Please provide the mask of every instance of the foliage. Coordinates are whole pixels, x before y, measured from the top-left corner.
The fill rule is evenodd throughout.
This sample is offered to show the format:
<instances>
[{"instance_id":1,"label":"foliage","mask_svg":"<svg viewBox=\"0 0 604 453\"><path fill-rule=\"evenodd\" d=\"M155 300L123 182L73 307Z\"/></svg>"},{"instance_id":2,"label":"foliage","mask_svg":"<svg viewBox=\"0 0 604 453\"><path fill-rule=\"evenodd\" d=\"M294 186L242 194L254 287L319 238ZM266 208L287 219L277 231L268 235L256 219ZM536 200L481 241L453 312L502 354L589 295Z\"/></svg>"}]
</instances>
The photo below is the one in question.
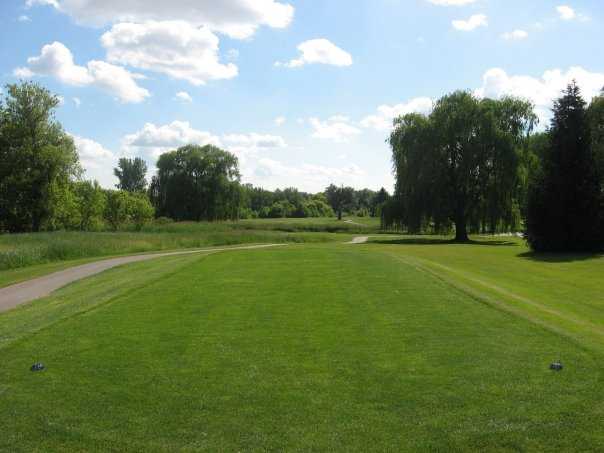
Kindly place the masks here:
<instances>
[{"instance_id":1,"label":"foliage","mask_svg":"<svg viewBox=\"0 0 604 453\"><path fill-rule=\"evenodd\" d=\"M116 232L128 219L129 213L129 206L128 202L129 198L127 192L111 190L106 192L106 203L104 216L110 227Z\"/></svg>"},{"instance_id":2,"label":"foliage","mask_svg":"<svg viewBox=\"0 0 604 453\"><path fill-rule=\"evenodd\" d=\"M602 195L596 155L590 133L598 123L590 125L586 104L581 95L578 86L573 81L554 104L554 115L549 131L549 143L542 158L541 168L532 179L529 193L526 226L526 237L531 248L537 251L567 251L596 250L603 246L599 223Z\"/></svg>"},{"instance_id":3,"label":"foliage","mask_svg":"<svg viewBox=\"0 0 604 453\"><path fill-rule=\"evenodd\" d=\"M326 188L325 193L327 199L332 208L337 214L338 220L342 219L343 212L351 207L354 201L354 189L351 187L338 187L332 184Z\"/></svg>"},{"instance_id":4,"label":"foliage","mask_svg":"<svg viewBox=\"0 0 604 453\"><path fill-rule=\"evenodd\" d=\"M120 180L116 187L121 190L124 190L130 192L142 192L146 190L147 182L145 178L147 171L147 165L145 161L138 157L133 158L135 159L125 158L119 158L118 167L114 168L114 175Z\"/></svg>"},{"instance_id":5,"label":"foliage","mask_svg":"<svg viewBox=\"0 0 604 453\"><path fill-rule=\"evenodd\" d=\"M4 102L0 102L0 189L0 229L12 232L41 230L56 211L65 208L59 205L67 198L65 187L71 179L79 175L81 170L73 141L54 118L53 110L59 105L59 99L44 88L34 83L25 82L6 86L7 95Z\"/></svg>"},{"instance_id":6,"label":"foliage","mask_svg":"<svg viewBox=\"0 0 604 453\"><path fill-rule=\"evenodd\" d=\"M141 230L143 226L153 218L155 211L148 197L143 193L136 193L128 196L128 209L129 217L137 230Z\"/></svg>"},{"instance_id":7,"label":"foliage","mask_svg":"<svg viewBox=\"0 0 604 453\"><path fill-rule=\"evenodd\" d=\"M150 197L159 216L166 216L178 220L214 220L237 219L242 205L243 195L239 180L238 160L234 155L211 145L201 146L187 145L161 155L157 163L157 176L153 177L150 189Z\"/></svg>"},{"instance_id":8,"label":"foliage","mask_svg":"<svg viewBox=\"0 0 604 453\"><path fill-rule=\"evenodd\" d=\"M487 229L494 233L501 224L511 229L519 222L518 180L519 152L536 120L531 103L511 97L500 100L478 99L468 92L457 91L438 100L431 114L427 116L413 113L395 119L394 128L389 140L393 153L393 164L396 177L395 195L385 210L385 223L389 226L401 226L412 232L431 230L437 232L447 231L453 222L457 241L468 241L468 228L474 230Z\"/></svg>"}]
</instances>

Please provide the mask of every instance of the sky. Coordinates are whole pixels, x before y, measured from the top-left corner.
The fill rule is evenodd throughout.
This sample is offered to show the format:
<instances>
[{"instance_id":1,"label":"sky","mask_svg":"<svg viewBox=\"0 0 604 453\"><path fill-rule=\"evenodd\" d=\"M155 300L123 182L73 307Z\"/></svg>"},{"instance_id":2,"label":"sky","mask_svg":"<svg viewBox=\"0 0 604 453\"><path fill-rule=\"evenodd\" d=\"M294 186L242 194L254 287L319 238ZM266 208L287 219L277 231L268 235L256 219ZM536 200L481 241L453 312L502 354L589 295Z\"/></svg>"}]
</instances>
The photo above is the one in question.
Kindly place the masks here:
<instances>
[{"instance_id":1,"label":"sky","mask_svg":"<svg viewBox=\"0 0 604 453\"><path fill-rule=\"evenodd\" d=\"M521 96L533 101L543 129L550 120L552 102L569 81L576 80L588 101L604 87L604 1L593 0L287 0L0 0L0 85L34 79L62 99L55 116L74 139L86 176L109 188L117 183L112 171L120 157L140 156L147 161L151 177L158 155L189 143L212 144L234 153L239 158L242 181L269 189L295 187L308 192L322 191L329 183L392 190L391 154L387 141L394 117L409 112L429 113L436 98L458 89L470 90L480 97Z\"/></svg>"}]
</instances>

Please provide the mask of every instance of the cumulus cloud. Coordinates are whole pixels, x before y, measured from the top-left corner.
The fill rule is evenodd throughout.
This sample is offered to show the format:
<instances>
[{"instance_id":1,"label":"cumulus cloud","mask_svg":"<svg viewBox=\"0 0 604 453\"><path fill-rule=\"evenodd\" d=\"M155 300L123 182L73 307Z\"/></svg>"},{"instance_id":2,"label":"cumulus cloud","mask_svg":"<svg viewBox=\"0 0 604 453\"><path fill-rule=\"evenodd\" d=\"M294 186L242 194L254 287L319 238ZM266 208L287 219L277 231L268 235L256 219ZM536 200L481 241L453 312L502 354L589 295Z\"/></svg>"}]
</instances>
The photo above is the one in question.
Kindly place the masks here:
<instances>
[{"instance_id":1,"label":"cumulus cloud","mask_svg":"<svg viewBox=\"0 0 604 453\"><path fill-rule=\"evenodd\" d=\"M528 32L524 31L526 30L517 29L511 32L507 32L502 34L502 38L506 40L514 40L512 41L522 40L526 39L528 36Z\"/></svg>"},{"instance_id":2,"label":"cumulus cloud","mask_svg":"<svg viewBox=\"0 0 604 453\"><path fill-rule=\"evenodd\" d=\"M89 61L85 67L75 64L71 51L63 43L55 42L43 46L40 55L28 58L28 67L14 69L14 75L21 77L44 76L51 76L63 83L75 86L96 86L110 93L123 102L130 102L135 103L140 102L150 95L148 91L137 84L135 79L142 78L141 75L132 73L122 67L96 60Z\"/></svg>"},{"instance_id":3,"label":"cumulus cloud","mask_svg":"<svg viewBox=\"0 0 604 453\"><path fill-rule=\"evenodd\" d=\"M274 122L276 126L280 126L284 124L286 122L286 118L282 116L279 116L274 119Z\"/></svg>"},{"instance_id":4,"label":"cumulus cloud","mask_svg":"<svg viewBox=\"0 0 604 453\"><path fill-rule=\"evenodd\" d=\"M28 0L28 5L45 4L53 6L60 11L70 15L79 23L95 26L123 22L143 23L149 21L168 20L184 20L195 26L205 25L211 29L225 34L233 38L244 39L253 35L259 26L266 26L274 28L285 28L291 23L295 9L289 4L273 0L173 0L169 1L159 0Z\"/></svg>"},{"instance_id":5,"label":"cumulus cloud","mask_svg":"<svg viewBox=\"0 0 604 453\"><path fill-rule=\"evenodd\" d=\"M479 27L488 27L488 19L486 15L482 14L476 14L465 20L453 20L452 24L455 29L462 31L471 31Z\"/></svg>"},{"instance_id":6,"label":"cumulus cloud","mask_svg":"<svg viewBox=\"0 0 604 453\"><path fill-rule=\"evenodd\" d=\"M576 18L576 13L572 7L565 5L561 5L556 7L556 9L561 19L566 20L571 20Z\"/></svg>"},{"instance_id":7,"label":"cumulus cloud","mask_svg":"<svg viewBox=\"0 0 604 453\"><path fill-rule=\"evenodd\" d=\"M270 149L283 148L287 146L285 140L279 136L255 133L239 134L227 134L220 136L193 128L188 121L174 121L164 125L156 125L152 123L147 123L138 131L127 135L123 138L122 143L125 154L142 156L153 164L160 154L188 144L194 144L202 146L209 144L220 147L234 153L243 161L249 156L259 151Z\"/></svg>"},{"instance_id":8,"label":"cumulus cloud","mask_svg":"<svg viewBox=\"0 0 604 453\"><path fill-rule=\"evenodd\" d=\"M297 47L301 55L297 58L284 63L280 62L275 63L276 66L283 66L291 68L301 67L307 64L325 64L343 67L352 65L353 60L351 55L328 40L323 38L319 39L314 39L302 42Z\"/></svg>"},{"instance_id":9,"label":"cumulus cloud","mask_svg":"<svg viewBox=\"0 0 604 453\"><path fill-rule=\"evenodd\" d=\"M59 5L58 0L27 0L26 3L26 8L30 8L33 6L37 5L50 6L54 7L58 9Z\"/></svg>"},{"instance_id":10,"label":"cumulus cloud","mask_svg":"<svg viewBox=\"0 0 604 453\"><path fill-rule=\"evenodd\" d=\"M352 125L350 119L344 116L337 115L331 117L325 121L322 121L317 118L309 118L309 122L313 129L312 137L325 140L329 140L340 143L347 142L352 137L359 135L362 132L358 128Z\"/></svg>"},{"instance_id":11,"label":"cumulus cloud","mask_svg":"<svg viewBox=\"0 0 604 453\"><path fill-rule=\"evenodd\" d=\"M407 102L394 105L380 105L377 109L377 113L367 116L361 120L360 125L366 128L373 128L379 130L388 130L392 129L393 122L394 118L410 113L416 113L429 114L433 107L433 99L426 97L418 97Z\"/></svg>"},{"instance_id":12,"label":"cumulus cloud","mask_svg":"<svg viewBox=\"0 0 604 453\"><path fill-rule=\"evenodd\" d=\"M540 119L541 126L545 126L551 116L551 110L554 100L560 96L561 92L572 80L576 81L582 92L583 97L589 102L592 98L598 94L604 85L604 73L589 72L581 67L571 67L565 72L559 69L548 70L539 78L523 75L509 75L501 68L492 68L484 73L482 86L474 92L478 97L500 98L506 95L512 95L525 98L535 103L535 110Z\"/></svg>"},{"instance_id":13,"label":"cumulus cloud","mask_svg":"<svg viewBox=\"0 0 604 453\"><path fill-rule=\"evenodd\" d=\"M20 22L30 22L31 20L31 18L29 16L25 15L20 15L17 20Z\"/></svg>"},{"instance_id":14,"label":"cumulus cloud","mask_svg":"<svg viewBox=\"0 0 604 453\"><path fill-rule=\"evenodd\" d=\"M145 23L122 23L115 25L107 32L102 35L101 42L107 52L108 61L138 68L166 74L172 78L185 80L194 85L202 85L211 80L234 78L238 73L238 67L232 63L222 64L219 60L219 38L207 27L196 27L185 21L150 21Z\"/></svg>"},{"instance_id":15,"label":"cumulus cloud","mask_svg":"<svg viewBox=\"0 0 604 453\"><path fill-rule=\"evenodd\" d=\"M116 181L111 171L115 164L116 157L114 153L104 147L99 143L91 139L82 137L77 135L70 134L73 140L80 159L80 162L85 171L85 177L91 179L96 179L103 187L113 187Z\"/></svg>"},{"instance_id":16,"label":"cumulus cloud","mask_svg":"<svg viewBox=\"0 0 604 453\"><path fill-rule=\"evenodd\" d=\"M365 176L365 172L356 164L351 164L341 167L331 167L306 163L298 165L290 165L273 159L265 158L261 158L249 165L249 170L244 172L244 177L254 183L270 189L275 189L279 187L286 187L292 185L292 181L296 181L296 185L303 190L315 192L321 191L328 185L335 182L350 185L358 186L359 177Z\"/></svg>"},{"instance_id":17,"label":"cumulus cloud","mask_svg":"<svg viewBox=\"0 0 604 453\"><path fill-rule=\"evenodd\" d=\"M76 107L79 108L81 105L81 100L77 97L73 97L72 99Z\"/></svg>"},{"instance_id":18,"label":"cumulus cloud","mask_svg":"<svg viewBox=\"0 0 604 453\"><path fill-rule=\"evenodd\" d=\"M428 0L430 3L441 6L462 6L474 3L478 0Z\"/></svg>"},{"instance_id":19,"label":"cumulus cloud","mask_svg":"<svg viewBox=\"0 0 604 453\"><path fill-rule=\"evenodd\" d=\"M193 102L193 101L192 97L188 93L184 91L181 91L176 93L175 98L178 100L189 103Z\"/></svg>"}]
</instances>

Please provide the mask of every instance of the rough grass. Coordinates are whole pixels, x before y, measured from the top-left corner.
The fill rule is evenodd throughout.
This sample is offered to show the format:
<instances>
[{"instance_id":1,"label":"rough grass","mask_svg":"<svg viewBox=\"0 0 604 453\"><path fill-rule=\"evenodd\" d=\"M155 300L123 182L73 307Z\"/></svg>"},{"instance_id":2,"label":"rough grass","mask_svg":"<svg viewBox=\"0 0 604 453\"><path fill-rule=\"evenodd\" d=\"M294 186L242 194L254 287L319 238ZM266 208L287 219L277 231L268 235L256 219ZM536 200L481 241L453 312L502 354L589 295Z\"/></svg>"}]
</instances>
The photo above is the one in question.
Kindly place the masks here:
<instances>
[{"instance_id":1,"label":"rough grass","mask_svg":"<svg viewBox=\"0 0 604 453\"><path fill-rule=\"evenodd\" d=\"M0 417L1 423L0 450L15 451L486 451L595 451L604 441L601 423L604 404L602 354L551 330L471 296L418 265L401 260L413 246L397 244L351 246L328 244L286 247L282 249L228 252L205 256L169 257L116 269L68 286L51 297L0 315L0 364ZM503 247L476 246L470 250L444 244L421 247L434 258L444 255L450 264L481 259L487 263L505 255ZM566 368L560 373L550 372L548 363L561 356ZM47 364L47 371L32 374L28 367L37 359ZM503 263L502 280L521 257ZM576 260L565 269L551 270L553 276L572 270ZM545 264L535 260L535 269Z\"/></svg>"},{"instance_id":2,"label":"rough grass","mask_svg":"<svg viewBox=\"0 0 604 453\"><path fill-rule=\"evenodd\" d=\"M107 256L163 250L184 249L210 246L276 242L282 243L323 242L344 240L335 232L348 233L374 229L376 220L367 228L328 218L324 219L299 219L253 220L230 223L188 222L146 226L141 232L62 232L4 235L0 235L0 271L42 264L93 257Z\"/></svg>"}]
</instances>

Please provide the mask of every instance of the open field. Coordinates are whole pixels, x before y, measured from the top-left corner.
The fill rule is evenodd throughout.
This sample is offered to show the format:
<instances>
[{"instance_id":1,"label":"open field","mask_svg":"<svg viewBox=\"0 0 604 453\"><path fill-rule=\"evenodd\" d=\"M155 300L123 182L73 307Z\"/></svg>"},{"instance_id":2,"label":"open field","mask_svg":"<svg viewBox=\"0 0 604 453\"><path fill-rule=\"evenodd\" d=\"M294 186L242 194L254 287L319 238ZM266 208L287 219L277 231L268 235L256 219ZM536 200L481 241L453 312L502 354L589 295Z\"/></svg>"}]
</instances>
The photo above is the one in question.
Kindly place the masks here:
<instances>
[{"instance_id":1,"label":"open field","mask_svg":"<svg viewBox=\"0 0 604 453\"><path fill-rule=\"evenodd\" d=\"M94 257L113 256L164 250L191 249L201 247L272 242L288 243L344 241L348 236L335 234L376 233L379 227L379 220L367 218L351 218L349 223L332 218L296 219L246 220L238 222L198 223L188 222L148 225L140 232L129 231L109 232L59 232L7 235L0 235L0 271L27 267L35 265ZM19 279L11 279L0 275L0 286L28 277L36 276L41 274L14 273Z\"/></svg>"},{"instance_id":2,"label":"open field","mask_svg":"<svg viewBox=\"0 0 604 453\"><path fill-rule=\"evenodd\" d=\"M309 451L596 450L604 444L603 411L604 344L601 333L604 317L604 258L586 255L530 255L520 240L476 238L475 244L452 244L437 238L380 236L361 246L336 243L293 244L280 249L235 251L203 256L169 257L113 269L65 287L49 297L0 314L0 418L3 422L0 450L17 451L79 450L164 451L200 450L213 451ZM560 357L566 367L560 373L549 371L548 365ZM28 366L39 360L48 365L44 372L31 373Z\"/></svg>"}]
</instances>

